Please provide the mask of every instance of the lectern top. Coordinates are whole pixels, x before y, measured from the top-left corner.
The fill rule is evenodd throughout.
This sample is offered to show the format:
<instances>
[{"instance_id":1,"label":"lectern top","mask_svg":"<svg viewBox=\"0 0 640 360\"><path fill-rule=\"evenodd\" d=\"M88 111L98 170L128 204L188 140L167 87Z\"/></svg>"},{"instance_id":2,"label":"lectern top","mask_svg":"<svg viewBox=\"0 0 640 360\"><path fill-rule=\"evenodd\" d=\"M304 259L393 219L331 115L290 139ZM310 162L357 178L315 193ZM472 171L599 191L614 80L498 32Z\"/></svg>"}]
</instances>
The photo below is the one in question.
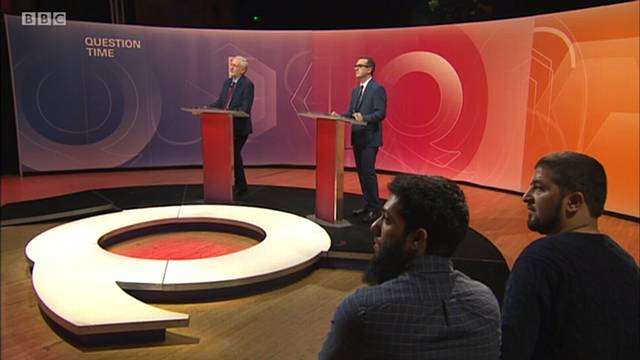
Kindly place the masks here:
<instances>
[{"instance_id":1,"label":"lectern top","mask_svg":"<svg viewBox=\"0 0 640 360\"><path fill-rule=\"evenodd\" d=\"M316 119L324 119L340 121L347 122L353 124L359 125L363 125L363 123L358 122L351 118L338 115L333 115L328 113L312 112L302 112L297 114L300 115L298 116Z\"/></svg>"},{"instance_id":2,"label":"lectern top","mask_svg":"<svg viewBox=\"0 0 640 360\"><path fill-rule=\"evenodd\" d=\"M209 113L228 114L234 117L241 117L247 118L251 116L244 111L230 110L222 109L210 107L195 107L189 108L181 107L181 110L185 111L197 116L203 113Z\"/></svg>"}]
</instances>

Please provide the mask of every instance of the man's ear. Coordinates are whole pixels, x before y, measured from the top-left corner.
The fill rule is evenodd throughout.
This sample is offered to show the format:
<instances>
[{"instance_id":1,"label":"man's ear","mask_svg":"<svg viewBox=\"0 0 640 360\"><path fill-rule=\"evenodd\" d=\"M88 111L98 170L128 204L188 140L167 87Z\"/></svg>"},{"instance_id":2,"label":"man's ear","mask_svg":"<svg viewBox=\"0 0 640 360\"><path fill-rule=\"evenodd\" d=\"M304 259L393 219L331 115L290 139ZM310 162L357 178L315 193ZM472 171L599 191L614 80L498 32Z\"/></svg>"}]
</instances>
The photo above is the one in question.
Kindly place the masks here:
<instances>
[{"instance_id":1,"label":"man's ear","mask_svg":"<svg viewBox=\"0 0 640 360\"><path fill-rule=\"evenodd\" d=\"M577 213L581 208L583 206L585 206L585 202L584 195L580 192L574 192L570 194L569 193L567 200L566 209L568 213L573 214Z\"/></svg>"},{"instance_id":2,"label":"man's ear","mask_svg":"<svg viewBox=\"0 0 640 360\"><path fill-rule=\"evenodd\" d=\"M420 229L415 230L409 240L408 247L408 251L410 255L415 256L424 256L428 245L428 234L427 230L423 228L418 228Z\"/></svg>"}]
</instances>

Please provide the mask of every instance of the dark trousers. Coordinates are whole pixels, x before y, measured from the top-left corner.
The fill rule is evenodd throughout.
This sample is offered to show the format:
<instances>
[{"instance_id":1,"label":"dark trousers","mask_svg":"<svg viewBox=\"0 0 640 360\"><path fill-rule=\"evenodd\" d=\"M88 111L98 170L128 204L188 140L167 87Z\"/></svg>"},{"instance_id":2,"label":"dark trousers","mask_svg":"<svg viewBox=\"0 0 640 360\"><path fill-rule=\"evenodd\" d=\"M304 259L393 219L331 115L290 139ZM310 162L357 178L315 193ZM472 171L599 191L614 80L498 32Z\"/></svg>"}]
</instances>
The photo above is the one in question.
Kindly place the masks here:
<instances>
[{"instance_id":1,"label":"dark trousers","mask_svg":"<svg viewBox=\"0 0 640 360\"><path fill-rule=\"evenodd\" d=\"M247 188L247 183L244 170L242 157L241 153L242 149L248 138L248 135L242 135L238 136L234 136L234 170L235 190L243 190Z\"/></svg>"},{"instance_id":2,"label":"dark trousers","mask_svg":"<svg viewBox=\"0 0 640 360\"><path fill-rule=\"evenodd\" d=\"M381 210L382 206L380 199L379 200L378 183L375 168L375 163L378 150L378 147L366 147L362 148L355 146L353 148L357 171L365 205L369 211L377 212Z\"/></svg>"}]
</instances>

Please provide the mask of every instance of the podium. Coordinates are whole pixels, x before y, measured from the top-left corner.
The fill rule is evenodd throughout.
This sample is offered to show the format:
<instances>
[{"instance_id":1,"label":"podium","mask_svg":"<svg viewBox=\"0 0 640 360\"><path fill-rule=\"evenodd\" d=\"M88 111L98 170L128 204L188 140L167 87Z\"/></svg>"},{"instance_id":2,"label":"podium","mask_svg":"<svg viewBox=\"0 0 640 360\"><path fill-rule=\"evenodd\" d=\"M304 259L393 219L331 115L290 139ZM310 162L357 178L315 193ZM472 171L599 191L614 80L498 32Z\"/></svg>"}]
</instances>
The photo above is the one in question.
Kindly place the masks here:
<instances>
[{"instance_id":1,"label":"podium","mask_svg":"<svg viewBox=\"0 0 640 360\"><path fill-rule=\"evenodd\" d=\"M219 109L215 108L182 108L180 109L200 118L202 130L203 187L205 203L233 203L233 172L234 160L233 117L250 117L246 112Z\"/></svg>"},{"instance_id":2,"label":"podium","mask_svg":"<svg viewBox=\"0 0 640 360\"><path fill-rule=\"evenodd\" d=\"M335 227L344 227L352 225L347 221L343 219L343 196L345 124L347 123L358 124L354 119L322 113L305 112L297 114L302 117L316 119L316 183L315 214L308 217L323 225Z\"/></svg>"}]
</instances>

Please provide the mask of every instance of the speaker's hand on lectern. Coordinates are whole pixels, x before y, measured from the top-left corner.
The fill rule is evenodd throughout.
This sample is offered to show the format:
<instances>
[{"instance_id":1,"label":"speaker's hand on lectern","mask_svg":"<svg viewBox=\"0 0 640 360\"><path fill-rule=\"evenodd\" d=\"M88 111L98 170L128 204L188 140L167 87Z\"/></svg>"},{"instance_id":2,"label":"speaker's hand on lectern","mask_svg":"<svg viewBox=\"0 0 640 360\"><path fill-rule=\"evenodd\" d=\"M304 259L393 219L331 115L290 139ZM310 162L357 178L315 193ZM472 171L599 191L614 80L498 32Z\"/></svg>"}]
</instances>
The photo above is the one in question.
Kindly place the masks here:
<instances>
[{"instance_id":1,"label":"speaker's hand on lectern","mask_svg":"<svg viewBox=\"0 0 640 360\"><path fill-rule=\"evenodd\" d=\"M340 116L340 114L336 113L338 112L332 111L330 114L333 116Z\"/></svg>"},{"instance_id":2,"label":"speaker's hand on lectern","mask_svg":"<svg viewBox=\"0 0 640 360\"><path fill-rule=\"evenodd\" d=\"M358 112L354 113L353 112L353 116L356 121L356 122L363 123L364 123L364 119L362 114Z\"/></svg>"}]
</instances>

